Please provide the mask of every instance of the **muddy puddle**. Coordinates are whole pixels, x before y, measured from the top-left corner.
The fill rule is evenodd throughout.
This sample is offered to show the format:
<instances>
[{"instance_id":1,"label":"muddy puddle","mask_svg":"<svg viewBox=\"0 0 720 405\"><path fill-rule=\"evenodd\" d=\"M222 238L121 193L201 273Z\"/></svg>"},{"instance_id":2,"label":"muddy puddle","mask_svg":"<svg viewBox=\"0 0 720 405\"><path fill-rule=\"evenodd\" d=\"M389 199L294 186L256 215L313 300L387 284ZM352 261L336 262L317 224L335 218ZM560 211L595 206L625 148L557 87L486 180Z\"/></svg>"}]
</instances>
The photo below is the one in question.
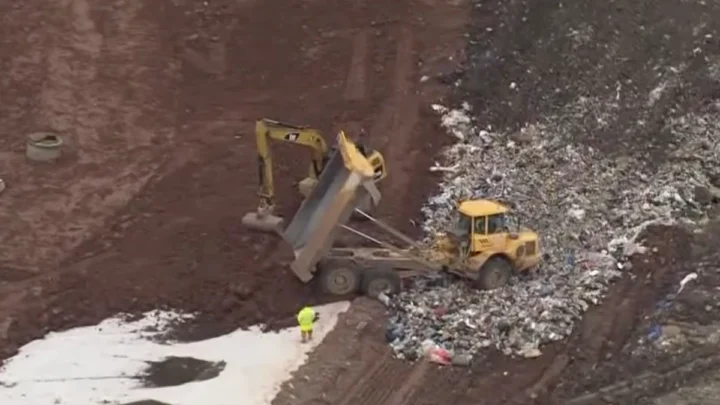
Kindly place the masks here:
<instances>
[{"instance_id":1,"label":"muddy puddle","mask_svg":"<svg viewBox=\"0 0 720 405\"><path fill-rule=\"evenodd\" d=\"M173 405L164 402L153 400L143 400L139 401L135 401L130 403L120 404L123 405Z\"/></svg>"},{"instance_id":2,"label":"muddy puddle","mask_svg":"<svg viewBox=\"0 0 720 405\"><path fill-rule=\"evenodd\" d=\"M209 380L217 377L225 369L226 365L225 361L216 362L212 362L189 357L176 357L172 356L156 362L148 362L149 366L139 377L146 387L170 387L177 386L192 382ZM131 405L152 405L152 401L148 403L138 402Z\"/></svg>"}]
</instances>

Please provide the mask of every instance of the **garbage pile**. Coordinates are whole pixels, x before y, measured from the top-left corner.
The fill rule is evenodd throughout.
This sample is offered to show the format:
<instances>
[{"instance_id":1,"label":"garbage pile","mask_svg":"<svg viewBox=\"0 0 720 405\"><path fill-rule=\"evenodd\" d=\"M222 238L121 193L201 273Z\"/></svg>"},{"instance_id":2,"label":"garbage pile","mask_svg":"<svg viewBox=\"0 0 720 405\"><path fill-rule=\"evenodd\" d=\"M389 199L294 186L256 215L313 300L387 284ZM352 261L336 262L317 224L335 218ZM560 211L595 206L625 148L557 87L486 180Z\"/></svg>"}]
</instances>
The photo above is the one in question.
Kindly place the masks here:
<instances>
[{"instance_id":1,"label":"garbage pile","mask_svg":"<svg viewBox=\"0 0 720 405\"><path fill-rule=\"evenodd\" d=\"M637 242L638 235L649 224L702 220L711 206L720 200L720 114L701 116L690 115L671 120L667 128L675 137L669 159L653 167L644 167L641 160L630 156L610 157L588 146L572 142L574 134L582 130L584 116L576 111L590 103L584 98L565 112L528 126L513 134L496 133L473 125L468 104L455 111L435 104L434 109L442 115L442 125L460 142L446 150L443 164L437 163L429 170L444 172L441 192L430 199L423 210L425 216L424 229L429 243L452 224L457 201L473 198L495 199L511 206L523 225L538 231L545 259L539 272L526 280L514 280L505 288L486 292L469 289L463 282L435 283L423 282L391 299L391 314L387 338L398 357L412 359L422 354L422 342L431 341L453 353L472 354L483 348L494 347L509 355L539 356L543 344L563 339L570 335L574 324L590 306L599 303L611 282L630 267L627 257L646 249Z\"/></svg>"}]
</instances>

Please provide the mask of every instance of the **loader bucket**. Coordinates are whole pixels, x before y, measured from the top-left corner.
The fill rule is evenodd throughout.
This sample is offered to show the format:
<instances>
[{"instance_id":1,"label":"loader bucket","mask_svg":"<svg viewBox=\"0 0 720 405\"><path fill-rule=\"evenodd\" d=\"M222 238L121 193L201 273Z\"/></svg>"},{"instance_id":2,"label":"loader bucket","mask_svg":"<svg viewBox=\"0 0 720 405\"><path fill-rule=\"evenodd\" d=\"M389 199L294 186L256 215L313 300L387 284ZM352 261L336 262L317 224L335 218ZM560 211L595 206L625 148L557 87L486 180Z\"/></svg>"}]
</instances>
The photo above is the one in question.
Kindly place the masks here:
<instances>
[{"instance_id":1,"label":"loader bucket","mask_svg":"<svg viewBox=\"0 0 720 405\"><path fill-rule=\"evenodd\" d=\"M312 278L315 267L320 259L325 256L332 245L340 226L348 221L358 199L369 193L376 202L381 197L373 182L373 168L369 161L361 154L356 145L341 132L337 140L338 150L326 165L315 186L298 210L283 233L283 237L292 247L296 257L291 266L292 271L304 282L309 282Z\"/></svg>"}]
</instances>

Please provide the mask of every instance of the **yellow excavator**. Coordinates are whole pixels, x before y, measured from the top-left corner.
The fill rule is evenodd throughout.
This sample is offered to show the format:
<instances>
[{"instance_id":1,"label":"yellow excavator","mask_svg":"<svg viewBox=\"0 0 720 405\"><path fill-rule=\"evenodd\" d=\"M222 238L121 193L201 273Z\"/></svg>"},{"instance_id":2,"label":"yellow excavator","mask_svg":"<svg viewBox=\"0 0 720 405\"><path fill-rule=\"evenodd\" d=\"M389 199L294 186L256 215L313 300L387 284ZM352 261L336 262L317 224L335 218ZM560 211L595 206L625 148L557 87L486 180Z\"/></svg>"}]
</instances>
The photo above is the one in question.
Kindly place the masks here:
<instances>
[{"instance_id":1,"label":"yellow excavator","mask_svg":"<svg viewBox=\"0 0 720 405\"><path fill-rule=\"evenodd\" d=\"M460 202L457 207L457 223L442 235L436 235L434 246L422 246L396 229L357 208L357 202L369 197L377 205L381 196L374 181L375 171L373 164L342 131L337 138L337 152L326 164L314 187L282 234L283 238L293 249L295 258L290 267L300 280L306 283L318 278L324 291L331 294L342 295L361 291L371 296L399 291L403 278L423 275L433 277L445 271L467 279L478 288L493 289L505 285L513 272L527 272L537 267L541 260L537 232L517 226L508 207L498 202L487 200L472 200ZM389 236L404 242L409 246L402 248L370 234L348 226L347 223L353 211L365 217ZM341 230L349 231L378 245L378 247L334 247L333 244Z\"/></svg>"},{"instance_id":2,"label":"yellow excavator","mask_svg":"<svg viewBox=\"0 0 720 405\"><path fill-rule=\"evenodd\" d=\"M242 220L242 224L251 229L267 232L281 232L284 224L283 218L274 215L275 207L275 195L273 171L273 161L270 145L271 141L285 142L302 146L310 149L311 155L311 163L308 170L308 175L297 185L302 196L308 197L317 184L318 180L335 150L328 147L320 131L309 127L291 124L265 118L256 121L255 130L258 158L258 166L260 188L259 192L260 202L256 212L252 212L245 215ZM381 154L362 145L357 145L358 149L371 164L373 171L372 178L374 182L379 182L387 176L384 158ZM365 211L372 209L371 199L367 197L358 203L358 207Z\"/></svg>"}]
</instances>

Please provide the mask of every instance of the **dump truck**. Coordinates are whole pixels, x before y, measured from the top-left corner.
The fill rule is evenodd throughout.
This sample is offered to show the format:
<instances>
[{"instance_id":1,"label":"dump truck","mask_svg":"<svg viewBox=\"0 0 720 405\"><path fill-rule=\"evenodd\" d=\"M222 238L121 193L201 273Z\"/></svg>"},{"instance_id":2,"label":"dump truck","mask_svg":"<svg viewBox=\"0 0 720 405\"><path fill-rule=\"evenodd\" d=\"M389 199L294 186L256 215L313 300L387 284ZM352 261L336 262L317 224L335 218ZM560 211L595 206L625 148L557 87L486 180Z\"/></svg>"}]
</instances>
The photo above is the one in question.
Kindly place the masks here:
<instances>
[{"instance_id":1,"label":"dump truck","mask_svg":"<svg viewBox=\"0 0 720 405\"><path fill-rule=\"evenodd\" d=\"M329 160L317 183L281 235L292 248L295 256L290 266L295 275L304 283L317 279L325 292L338 295L360 292L373 296L383 292L392 293L400 290L403 278L422 276L435 277L445 272L465 278L478 288L493 289L506 285L513 272L529 272L541 262L538 234L530 229L521 229L514 224L510 210L506 205L491 200L472 200L460 202L456 208L457 221L452 228L434 238L434 246L423 246L395 228L357 208L357 202L368 197L377 204L382 196L373 180L373 165L344 133L340 132L337 138L337 152ZM334 247L335 242L340 232L350 232L371 242L377 247ZM350 227L348 221L353 212L363 216L382 232L382 236ZM401 241L407 246L401 247L387 239Z\"/></svg>"},{"instance_id":2,"label":"dump truck","mask_svg":"<svg viewBox=\"0 0 720 405\"><path fill-rule=\"evenodd\" d=\"M328 146L319 130L306 126L283 122L266 118L256 120L255 131L258 165L259 193L260 201L256 211L248 213L242 218L242 224L250 229L267 232L277 232L284 227L284 219L274 214L275 208L275 189L273 160L271 146L272 141L301 146L309 150L311 159L307 176L297 185L302 196L307 197L316 184L334 150ZM373 168L373 181L377 183L384 179L387 175L383 156L378 152L364 145L358 145L358 148L370 162ZM371 210L373 206L367 197L357 203L358 207L365 211Z\"/></svg>"}]
</instances>

